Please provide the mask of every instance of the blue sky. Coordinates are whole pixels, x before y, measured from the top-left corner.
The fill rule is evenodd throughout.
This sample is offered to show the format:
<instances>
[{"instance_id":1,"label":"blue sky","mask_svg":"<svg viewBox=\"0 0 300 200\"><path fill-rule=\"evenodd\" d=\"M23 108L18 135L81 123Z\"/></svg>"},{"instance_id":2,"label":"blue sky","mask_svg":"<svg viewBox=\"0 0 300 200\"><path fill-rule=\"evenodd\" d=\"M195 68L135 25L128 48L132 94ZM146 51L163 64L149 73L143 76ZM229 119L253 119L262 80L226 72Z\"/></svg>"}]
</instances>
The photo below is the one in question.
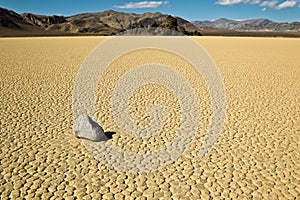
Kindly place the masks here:
<instances>
[{"instance_id":1,"label":"blue sky","mask_svg":"<svg viewBox=\"0 0 300 200\"><path fill-rule=\"evenodd\" d=\"M141 0L62 0L0 0L0 7L11 9L19 13L29 12L39 14L51 15L55 14L68 16L80 13L93 12L98 12L111 9L116 11L140 13L149 12L160 12L179 16L188 20L211 20L221 18L237 19L238 20L254 18L268 18L275 21L300 21L300 0L170 0L166 1L160 0L147 1Z\"/></svg>"}]
</instances>

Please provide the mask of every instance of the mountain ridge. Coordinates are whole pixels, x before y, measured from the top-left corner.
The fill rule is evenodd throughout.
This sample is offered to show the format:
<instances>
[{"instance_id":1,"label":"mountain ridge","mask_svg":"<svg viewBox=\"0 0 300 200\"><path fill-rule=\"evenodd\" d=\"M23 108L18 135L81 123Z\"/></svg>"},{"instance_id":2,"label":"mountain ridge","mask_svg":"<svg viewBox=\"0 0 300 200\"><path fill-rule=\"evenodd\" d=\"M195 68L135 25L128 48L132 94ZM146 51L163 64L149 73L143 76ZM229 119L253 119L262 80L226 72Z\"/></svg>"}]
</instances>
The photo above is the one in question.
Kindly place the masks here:
<instances>
[{"instance_id":1,"label":"mountain ridge","mask_svg":"<svg viewBox=\"0 0 300 200\"><path fill-rule=\"evenodd\" d=\"M119 12L112 10L107 10L102 12L82 13L70 16L66 16L52 15L53 16L29 13L25 13L19 14L11 10L0 7L0 37L25 36L69 36L92 35L115 35L125 31L137 28L164 28L174 30L186 35L204 35L227 36L268 36L275 37L279 36L288 37L300 37L300 22L294 22L288 23L282 22L276 22L263 18L259 19L241 20L241 21L222 18L212 21L194 21L190 22L182 18L158 12L153 13L147 12L142 14Z\"/></svg>"},{"instance_id":2,"label":"mountain ridge","mask_svg":"<svg viewBox=\"0 0 300 200\"><path fill-rule=\"evenodd\" d=\"M270 20L266 18L251 19L243 20L233 20L225 18L220 18L220 19L209 21L210 20L200 21L192 21L191 23L200 28L208 27L213 28L218 28L230 30L241 31L300 31L300 22L294 21L296 22L277 22Z\"/></svg>"},{"instance_id":3,"label":"mountain ridge","mask_svg":"<svg viewBox=\"0 0 300 200\"><path fill-rule=\"evenodd\" d=\"M19 14L13 11L4 8L0 8L0 36L8 36L19 33L19 34L54 35L63 35L67 34L80 35L115 35L130 29L139 28L149 28L154 27L170 29L188 35L200 35L200 32L198 28L188 21L179 17L160 13L159 12L153 13L148 12L141 14L117 12L118 11L109 10L101 12L89 13L82 13L67 17L63 16L53 15L51 16L28 13Z\"/></svg>"}]
</instances>

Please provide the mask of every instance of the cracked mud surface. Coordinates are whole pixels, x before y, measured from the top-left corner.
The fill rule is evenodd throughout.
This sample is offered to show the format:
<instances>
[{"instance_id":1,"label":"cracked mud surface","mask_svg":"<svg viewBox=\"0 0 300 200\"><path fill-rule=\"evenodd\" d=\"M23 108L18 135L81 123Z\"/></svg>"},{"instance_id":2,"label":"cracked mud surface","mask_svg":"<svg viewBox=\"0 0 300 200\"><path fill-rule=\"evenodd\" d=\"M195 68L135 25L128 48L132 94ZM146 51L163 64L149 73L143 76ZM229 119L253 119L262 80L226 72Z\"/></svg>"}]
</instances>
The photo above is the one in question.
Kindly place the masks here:
<instances>
[{"instance_id":1,"label":"cracked mud surface","mask_svg":"<svg viewBox=\"0 0 300 200\"><path fill-rule=\"evenodd\" d=\"M200 100L201 123L195 140L185 153L176 161L167 167L155 172L137 174L111 169L93 157L73 134L72 97L73 84L80 65L88 54L100 42L106 37L71 37L67 38L14 38L0 39L0 136L1 153L0 158L0 199L27 199L133 199L158 198L191 199L208 198L221 199L225 198L242 199L296 199L300 193L300 147L300 110L299 106L300 90L300 56L300 39L264 38L242 38L198 37L194 39L205 48L215 62L222 76L227 96L227 111L224 129L218 142L208 156L202 159L198 157L199 148L203 141L211 113L209 95L202 78L194 75L192 69L181 60L161 52L151 51L135 52L141 56L146 55L156 60L161 58L170 63L174 62L187 67L181 68L174 66L180 73L185 74ZM117 131L112 139L113 143L129 151L142 153L148 151L159 149L173 137L180 117L180 108L175 96L168 90L158 85L150 84L136 91L130 100L129 110L134 121L142 126L149 124L148 108L154 103L161 103L169 109L169 118L163 132L156 137L152 137L148 140L135 138L119 131L111 119L109 95L106 91L127 67L117 70L123 62L132 61L133 57L129 55L118 60L105 74L104 81L100 81L95 106L98 116L98 121L106 131ZM136 59L133 64L140 61Z\"/></svg>"}]
</instances>

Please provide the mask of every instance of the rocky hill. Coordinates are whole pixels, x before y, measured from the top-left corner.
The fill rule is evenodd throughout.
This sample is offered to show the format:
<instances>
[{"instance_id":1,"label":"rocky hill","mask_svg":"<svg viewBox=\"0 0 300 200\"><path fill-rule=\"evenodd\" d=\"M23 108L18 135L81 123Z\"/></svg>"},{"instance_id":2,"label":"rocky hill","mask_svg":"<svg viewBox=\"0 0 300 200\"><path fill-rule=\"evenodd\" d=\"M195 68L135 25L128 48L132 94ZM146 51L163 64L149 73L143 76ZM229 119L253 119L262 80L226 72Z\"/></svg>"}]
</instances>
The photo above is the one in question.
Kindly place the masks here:
<instances>
[{"instance_id":1,"label":"rocky hill","mask_svg":"<svg viewBox=\"0 0 300 200\"><path fill-rule=\"evenodd\" d=\"M38 33L44 32L43 28L42 28L38 26L34 26L29 22L28 22L20 15L10 10L0 8L0 36L3 35L12 35L26 31L29 34L33 32Z\"/></svg>"},{"instance_id":2,"label":"rocky hill","mask_svg":"<svg viewBox=\"0 0 300 200\"><path fill-rule=\"evenodd\" d=\"M4 8L0 8L0 36L23 35L73 35L71 34L80 35L87 35L91 34L96 35L114 35L124 31L136 28L146 28L155 27L166 28L177 31L183 34L190 35L200 35L199 29L191 23L181 18L156 12L157 13L149 13L139 14L118 12L111 10L95 13L86 13L67 17L63 16L50 16L38 15L30 13L18 14L10 10Z\"/></svg>"},{"instance_id":3,"label":"rocky hill","mask_svg":"<svg viewBox=\"0 0 300 200\"><path fill-rule=\"evenodd\" d=\"M52 15L54 16L39 15L28 13L19 14L13 11L4 8L0 8L0 37L7 36L44 36L81 35L114 35L137 28L165 28L177 31L186 35L206 35L229 36L270 36L275 37L279 36L288 37L300 37L300 22L284 23L274 22L267 19L256 19L240 21L231 20L223 18L213 21L198 21L190 22L179 17L160 13L159 12L153 13L148 12L143 14L117 12L112 10L94 13L85 13L72 16L62 16Z\"/></svg>"}]
</instances>

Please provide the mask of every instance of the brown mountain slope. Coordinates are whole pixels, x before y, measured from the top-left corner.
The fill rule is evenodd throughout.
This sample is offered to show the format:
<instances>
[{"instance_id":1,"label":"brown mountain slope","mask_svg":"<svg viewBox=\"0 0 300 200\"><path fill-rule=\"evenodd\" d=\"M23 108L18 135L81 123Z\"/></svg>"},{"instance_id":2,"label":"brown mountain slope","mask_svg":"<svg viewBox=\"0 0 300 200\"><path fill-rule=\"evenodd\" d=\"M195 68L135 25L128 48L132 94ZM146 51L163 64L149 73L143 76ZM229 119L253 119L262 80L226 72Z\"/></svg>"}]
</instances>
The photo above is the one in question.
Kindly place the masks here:
<instances>
[{"instance_id":1,"label":"brown mountain slope","mask_svg":"<svg viewBox=\"0 0 300 200\"><path fill-rule=\"evenodd\" d=\"M143 28L156 27L167 28L178 31L182 33L191 35L198 31L199 32L198 28L189 22L180 18L162 14L157 12L155 13L149 13L139 14L118 12L110 10L105 12L93 13L81 14L73 16L66 18L67 22L52 26L48 30L57 30L68 31L74 33L95 33L107 35L116 34L123 31L132 29L137 28Z\"/></svg>"},{"instance_id":2,"label":"brown mountain slope","mask_svg":"<svg viewBox=\"0 0 300 200\"><path fill-rule=\"evenodd\" d=\"M12 11L6 9L0 8L0 26L2 27L14 29L22 29L22 26L28 26L29 24L24 22L22 17L16 13Z\"/></svg>"},{"instance_id":3,"label":"brown mountain slope","mask_svg":"<svg viewBox=\"0 0 300 200\"><path fill-rule=\"evenodd\" d=\"M43 28L37 26L33 26L32 24L25 21L24 20L22 16L10 10L4 9L5 8L0 8L0 36L19 35L31 35L34 33L39 33L45 32Z\"/></svg>"},{"instance_id":4,"label":"brown mountain slope","mask_svg":"<svg viewBox=\"0 0 300 200\"><path fill-rule=\"evenodd\" d=\"M23 20L33 25L42 26L40 27L46 28L53 24L58 24L66 22L65 17L63 16L57 16L55 15L51 16L37 15L29 13L25 13L21 15L23 18Z\"/></svg>"},{"instance_id":5,"label":"brown mountain slope","mask_svg":"<svg viewBox=\"0 0 300 200\"><path fill-rule=\"evenodd\" d=\"M87 35L91 34L96 35L114 35L124 31L136 28L144 28L157 27L166 28L177 31L183 34L192 35L200 35L200 32L198 28L189 22L181 18L163 14L158 12L154 13L149 13L139 14L118 12L111 10L95 13L90 13L80 14L68 17L60 16L51 16L37 15L29 13L25 13L20 15L12 11L0 8L1 15L0 36L10 36L23 34L30 35Z\"/></svg>"}]
</instances>

